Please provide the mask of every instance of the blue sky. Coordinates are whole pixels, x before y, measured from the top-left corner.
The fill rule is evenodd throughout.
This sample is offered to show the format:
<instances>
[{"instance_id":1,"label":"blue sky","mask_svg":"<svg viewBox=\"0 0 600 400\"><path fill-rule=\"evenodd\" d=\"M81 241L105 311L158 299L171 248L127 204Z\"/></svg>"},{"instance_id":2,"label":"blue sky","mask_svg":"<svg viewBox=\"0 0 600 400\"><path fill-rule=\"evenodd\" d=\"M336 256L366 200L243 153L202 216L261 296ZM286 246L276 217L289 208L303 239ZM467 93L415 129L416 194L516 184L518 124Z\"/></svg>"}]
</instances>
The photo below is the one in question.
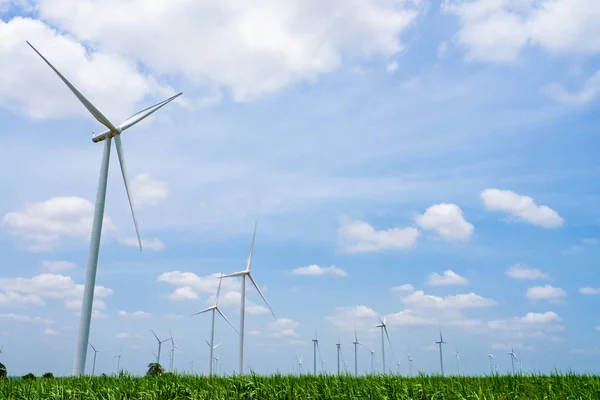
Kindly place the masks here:
<instances>
[{"instance_id":1,"label":"blue sky","mask_svg":"<svg viewBox=\"0 0 600 400\"><path fill-rule=\"evenodd\" d=\"M375 349L375 367L382 369L377 315L386 315L393 349L385 351L390 368L406 373L409 346L415 371L438 372L440 362L433 346L439 321L444 333L446 373L456 373L454 353L458 347L461 373L481 374L489 371L488 353L494 353L500 372L509 369L508 347L512 341L524 370L597 372L599 323L594 313L600 282L595 272L599 259L599 168L596 162L599 84L598 71L600 6L593 0L546 0L535 3L517 0L387 1L264 1L250 10L228 1L174 4L134 1L125 5L63 0L0 0L0 252L3 256L0 280L1 359L11 374L42 373L69 374L72 367L101 151L90 139L101 127L25 42L29 40L114 123L177 92L185 95L122 135L144 247L141 253L131 243L135 234L119 170L112 158L90 342L99 350L96 372L114 372L121 345L124 369L142 374L157 348L150 329L165 338L171 329L177 345L174 364L178 370L207 371L210 316L189 316L211 304L219 272L230 273L244 268L255 220L259 223L252 271L279 319L274 320L251 288L248 292L245 362L258 372L291 371L293 355L302 356L305 371L312 367L312 340L316 328L326 369L335 369L335 344L340 337L345 361L353 366L353 328L366 347ZM223 372L232 372L237 366L237 337L224 321L218 320L216 337ZM239 281L224 282L221 307L236 327L239 323ZM371 370L367 348L359 351L359 371ZM161 361L168 366L168 346Z\"/></svg>"}]
</instances>

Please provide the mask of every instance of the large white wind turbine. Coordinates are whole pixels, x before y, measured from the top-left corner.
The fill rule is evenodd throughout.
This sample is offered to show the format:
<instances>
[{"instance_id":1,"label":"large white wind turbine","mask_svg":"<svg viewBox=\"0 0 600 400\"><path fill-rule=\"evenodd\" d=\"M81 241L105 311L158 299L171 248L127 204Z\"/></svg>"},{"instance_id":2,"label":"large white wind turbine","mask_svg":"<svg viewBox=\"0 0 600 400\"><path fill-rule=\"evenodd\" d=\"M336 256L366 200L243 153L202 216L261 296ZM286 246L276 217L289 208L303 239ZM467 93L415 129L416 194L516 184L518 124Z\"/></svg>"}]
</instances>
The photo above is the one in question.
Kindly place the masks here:
<instances>
[{"instance_id":1,"label":"large white wind turbine","mask_svg":"<svg viewBox=\"0 0 600 400\"><path fill-rule=\"evenodd\" d=\"M392 349L392 346L387 329L386 321L386 317L385 315L382 321L382 319L378 317L378 318L380 322L376 327L381 328L381 333L382 355L382 373L385 374L385 365L386 367L385 358L385 350L384 331L390 346L390 349Z\"/></svg>"},{"instance_id":2,"label":"large white wind turbine","mask_svg":"<svg viewBox=\"0 0 600 400\"><path fill-rule=\"evenodd\" d=\"M441 329L441 327L439 328L440 340L435 342L439 347L440 361L441 371L441 375L444 376L443 360L442 345L442 344L446 344L448 342L444 342L443 339Z\"/></svg>"},{"instance_id":3,"label":"large white wind turbine","mask_svg":"<svg viewBox=\"0 0 600 400\"><path fill-rule=\"evenodd\" d=\"M161 341L158 337L154 332L152 329L151 331L155 337L158 343L158 352L156 356L157 358L156 362L159 364L160 364L160 360L162 343L166 342L170 340L170 338L168 338L164 340Z\"/></svg>"},{"instance_id":4,"label":"large white wind turbine","mask_svg":"<svg viewBox=\"0 0 600 400\"><path fill-rule=\"evenodd\" d=\"M489 357L490 361L490 365L491 375L494 375L494 358L493 354L490 353L486 355Z\"/></svg>"},{"instance_id":5,"label":"large white wind turbine","mask_svg":"<svg viewBox=\"0 0 600 400\"><path fill-rule=\"evenodd\" d=\"M276 317L273 311L256 282L252 276L250 270L253 251L255 240L257 224L255 222L254 233L247 261L247 265L245 270L220 277L221 279L231 277L242 277L241 294L240 324L239 327L239 360L238 367L239 375L243 375L243 357L244 335L245 304L246 297L245 293L246 289L246 277L250 280L269 309L276 320Z\"/></svg>"},{"instance_id":6,"label":"large white wind turbine","mask_svg":"<svg viewBox=\"0 0 600 400\"><path fill-rule=\"evenodd\" d=\"M319 357L322 359L320 356L320 351L318 341L317 331L315 331L315 339L312 339L313 345L313 351L314 371L314 375L317 375L317 352L319 352Z\"/></svg>"},{"instance_id":7,"label":"large white wind turbine","mask_svg":"<svg viewBox=\"0 0 600 400\"><path fill-rule=\"evenodd\" d=\"M92 372L92 376L94 376L95 370L96 359L97 353L98 352L90 342L89 345L92 349L94 351L93 362ZM1 350L0 352L1 354Z\"/></svg>"},{"instance_id":8,"label":"large white wind turbine","mask_svg":"<svg viewBox=\"0 0 600 400\"><path fill-rule=\"evenodd\" d=\"M129 182L120 135L124 131L142 120L182 94L180 93L135 114L116 127L93 105L39 52L27 41L28 45L34 50L59 77L86 108L107 130L92 137L94 143L105 141L94 213L88 260L81 312L77 346L72 375L78 376L84 373L88 346L94 293L105 203L111 145L112 137L115 141L115 145L127 194L140 249L142 249L142 244L135 214Z\"/></svg>"},{"instance_id":9,"label":"large white wind turbine","mask_svg":"<svg viewBox=\"0 0 600 400\"><path fill-rule=\"evenodd\" d=\"M192 316L212 311L211 337L210 343L208 343L210 348L209 353L209 376L213 375L213 350L218 346L214 346L215 315L215 312L218 312L223 318L231 327L237 334L237 331L218 306L223 274L221 273L218 286L214 305L196 313L192 314Z\"/></svg>"}]
</instances>

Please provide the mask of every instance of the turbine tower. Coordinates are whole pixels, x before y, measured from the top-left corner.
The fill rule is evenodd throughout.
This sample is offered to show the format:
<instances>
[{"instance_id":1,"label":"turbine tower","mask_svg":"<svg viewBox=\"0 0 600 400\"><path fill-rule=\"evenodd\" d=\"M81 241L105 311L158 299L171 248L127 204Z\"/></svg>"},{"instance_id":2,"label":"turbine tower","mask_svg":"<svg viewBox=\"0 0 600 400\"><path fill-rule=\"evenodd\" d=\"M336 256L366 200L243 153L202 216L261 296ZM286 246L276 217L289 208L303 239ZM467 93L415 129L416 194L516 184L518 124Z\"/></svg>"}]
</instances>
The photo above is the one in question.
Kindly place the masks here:
<instances>
[{"instance_id":1,"label":"turbine tower","mask_svg":"<svg viewBox=\"0 0 600 400\"><path fill-rule=\"evenodd\" d=\"M448 342L444 342L443 339L441 329L441 327L439 328L440 340L435 342L439 347L440 360L441 372L442 378L444 375L443 361L442 344L446 344Z\"/></svg>"},{"instance_id":2,"label":"turbine tower","mask_svg":"<svg viewBox=\"0 0 600 400\"><path fill-rule=\"evenodd\" d=\"M339 376L340 372L340 360L341 346L340 339L338 339L338 343L336 344L337 356L337 373Z\"/></svg>"},{"instance_id":3,"label":"turbine tower","mask_svg":"<svg viewBox=\"0 0 600 400\"><path fill-rule=\"evenodd\" d=\"M215 315L216 312L220 314L223 319L229 324L236 333L238 333L236 329L226 317L219 307L218 304L222 282L223 273L221 273L218 286L214 305L196 313L192 314L192 316L212 311L211 337L211 340L209 344L210 349L209 352L209 376L213 375L213 350L218 346L214 346Z\"/></svg>"},{"instance_id":4,"label":"turbine tower","mask_svg":"<svg viewBox=\"0 0 600 400\"><path fill-rule=\"evenodd\" d=\"M411 352L409 347L408 353L407 356L408 362L409 376L412 377L412 363L413 361Z\"/></svg>"},{"instance_id":5,"label":"turbine tower","mask_svg":"<svg viewBox=\"0 0 600 400\"><path fill-rule=\"evenodd\" d=\"M117 374L119 374L120 370L120 364L122 356L122 346L121 344L119 354L112 358L117 358Z\"/></svg>"},{"instance_id":6,"label":"turbine tower","mask_svg":"<svg viewBox=\"0 0 600 400\"><path fill-rule=\"evenodd\" d=\"M178 348L179 347L174 344L174 340L172 335L170 331L170 338L172 345L172 347L170 353L170 370L171 374L173 372L174 364L174 353L176 348Z\"/></svg>"},{"instance_id":7,"label":"turbine tower","mask_svg":"<svg viewBox=\"0 0 600 400\"><path fill-rule=\"evenodd\" d=\"M317 331L315 331L315 339L312 339L313 345L313 350L314 372L315 377L317 374L317 352L319 349Z\"/></svg>"},{"instance_id":8,"label":"turbine tower","mask_svg":"<svg viewBox=\"0 0 600 400\"><path fill-rule=\"evenodd\" d=\"M93 359L92 376L94 376L95 370L96 359L97 353L98 352L91 343L88 343L91 348L93 349L94 353ZM1 349L0 352L1 354Z\"/></svg>"},{"instance_id":9,"label":"turbine tower","mask_svg":"<svg viewBox=\"0 0 600 400\"><path fill-rule=\"evenodd\" d=\"M243 375L243 357L244 335L245 302L246 298L245 292L246 290L246 277L250 280L269 309L276 320L276 317L272 309L265 298L251 274L250 270L253 250L255 240L257 224L255 222L254 233L247 261L247 265L245 270L220 277L221 279L231 277L242 277L241 294L241 301L239 333L239 358L238 367L239 375Z\"/></svg>"},{"instance_id":10,"label":"turbine tower","mask_svg":"<svg viewBox=\"0 0 600 400\"><path fill-rule=\"evenodd\" d=\"M490 353L486 355L489 357L490 361L491 376L492 375L494 375L494 358L493 354Z\"/></svg>"},{"instance_id":11,"label":"turbine tower","mask_svg":"<svg viewBox=\"0 0 600 400\"><path fill-rule=\"evenodd\" d=\"M380 322L376 327L381 328L381 334L382 356L382 373L385 374L385 365L386 367L385 358L385 352L384 331L390 346L390 349L392 349L392 346L387 329L386 321L386 317L384 315L383 321L382 319L378 317L378 318Z\"/></svg>"},{"instance_id":12,"label":"turbine tower","mask_svg":"<svg viewBox=\"0 0 600 400\"><path fill-rule=\"evenodd\" d=\"M363 344L358 341L357 337L356 330L354 331L355 341L352 343L354 344L355 366L355 376L358 376L357 361L357 347L358 345L363 346Z\"/></svg>"},{"instance_id":13,"label":"turbine tower","mask_svg":"<svg viewBox=\"0 0 600 400\"><path fill-rule=\"evenodd\" d=\"M510 352L507 354L511 357L512 369L512 373L514 376L515 372L514 360L516 357L516 353L515 355L513 345L511 342L511 352Z\"/></svg>"},{"instance_id":14,"label":"turbine tower","mask_svg":"<svg viewBox=\"0 0 600 400\"><path fill-rule=\"evenodd\" d=\"M173 100L183 93L180 93L135 114L116 127L93 105L39 52L27 40L27 43L59 77L86 108L107 130L92 137L92 141L96 143L105 141L102 159L92 227L88 260L81 312L77 346L72 375L77 376L84 374L89 340L93 301L104 211L112 137L115 141L115 145L127 194L140 249L142 249L142 243L134 210L128 175L120 136L122 132L131 127Z\"/></svg>"},{"instance_id":15,"label":"turbine tower","mask_svg":"<svg viewBox=\"0 0 600 400\"><path fill-rule=\"evenodd\" d=\"M457 346L456 348L455 355L456 359L457 373L459 375L460 375L459 358L459 354Z\"/></svg>"},{"instance_id":16,"label":"turbine tower","mask_svg":"<svg viewBox=\"0 0 600 400\"><path fill-rule=\"evenodd\" d=\"M155 337L158 343L158 348L157 359L156 363L160 364L160 359L162 343L166 342L170 340L170 338L168 338L164 340L161 341L158 337L154 332L152 329L151 331Z\"/></svg>"},{"instance_id":17,"label":"turbine tower","mask_svg":"<svg viewBox=\"0 0 600 400\"><path fill-rule=\"evenodd\" d=\"M371 357L371 373L373 376L374 372L374 349L369 349L369 350ZM384 372L385 374L385 371Z\"/></svg>"}]
</instances>

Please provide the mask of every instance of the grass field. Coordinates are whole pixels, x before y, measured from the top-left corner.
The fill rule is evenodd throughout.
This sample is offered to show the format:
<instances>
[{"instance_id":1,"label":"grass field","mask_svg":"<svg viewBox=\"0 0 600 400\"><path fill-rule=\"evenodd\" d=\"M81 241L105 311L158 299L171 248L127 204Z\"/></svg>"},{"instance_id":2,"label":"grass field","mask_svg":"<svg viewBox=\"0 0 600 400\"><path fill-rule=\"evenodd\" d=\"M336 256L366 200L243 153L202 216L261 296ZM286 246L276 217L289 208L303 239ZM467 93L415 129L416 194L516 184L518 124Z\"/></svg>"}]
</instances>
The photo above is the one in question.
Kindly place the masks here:
<instances>
[{"instance_id":1,"label":"grass field","mask_svg":"<svg viewBox=\"0 0 600 400\"><path fill-rule=\"evenodd\" d=\"M300 377L280 375L265 376L251 375L240 378L214 378L168 375L158 377L134 377L128 376L43 379L32 380L4 379L0 382L0 395L2 399L176 399L388 399L525 399L600 399L600 377L588 375L556 375L473 377L452 377L422 376L411 378L388 376L369 376L356 378L348 376L304 376Z\"/></svg>"}]
</instances>

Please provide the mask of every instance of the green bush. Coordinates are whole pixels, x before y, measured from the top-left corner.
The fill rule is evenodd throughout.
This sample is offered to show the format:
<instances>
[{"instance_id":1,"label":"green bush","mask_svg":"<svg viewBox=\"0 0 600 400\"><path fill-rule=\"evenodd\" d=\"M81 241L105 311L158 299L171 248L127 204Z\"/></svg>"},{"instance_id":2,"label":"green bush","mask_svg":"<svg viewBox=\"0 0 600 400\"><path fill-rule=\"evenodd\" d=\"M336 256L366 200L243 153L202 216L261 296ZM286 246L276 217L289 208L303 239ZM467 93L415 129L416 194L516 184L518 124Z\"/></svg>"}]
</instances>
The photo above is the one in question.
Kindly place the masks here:
<instances>
[{"instance_id":1,"label":"green bush","mask_svg":"<svg viewBox=\"0 0 600 400\"><path fill-rule=\"evenodd\" d=\"M32 373L29 373L25 375L21 378L24 380L36 380L36 376Z\"/></svg>"},{"instance_id":2,"label":"green bush","mask_svg":"<svg viewBox=\"0 0 600 400\"><path fill-rule=\"evenodd\" d=\"M164 373L164 369L158 362L148 363L148 369L146 375L147 376L158 376L163 374Z\"/></svg>"},{"instance_id":3,"label":"green bush","mask_svg":"<svg viewBox=\"0 0 600 400\"><path fill-rule=\"evenodd\" d=\"M42 378L47 379L55 379L55 378L52 372L47 372L42 375Z\"/></svg>"},{"instance_id":4,"label":"green bush","mask_svg":"<svg viewBox=\"0 0 600 400\"><path fill-rule=\"evenodd\" d=\"M2 363L0 363L0 379L8 377L7 376L7 370L6 366Z\"/></svg>"}]
</instances>

